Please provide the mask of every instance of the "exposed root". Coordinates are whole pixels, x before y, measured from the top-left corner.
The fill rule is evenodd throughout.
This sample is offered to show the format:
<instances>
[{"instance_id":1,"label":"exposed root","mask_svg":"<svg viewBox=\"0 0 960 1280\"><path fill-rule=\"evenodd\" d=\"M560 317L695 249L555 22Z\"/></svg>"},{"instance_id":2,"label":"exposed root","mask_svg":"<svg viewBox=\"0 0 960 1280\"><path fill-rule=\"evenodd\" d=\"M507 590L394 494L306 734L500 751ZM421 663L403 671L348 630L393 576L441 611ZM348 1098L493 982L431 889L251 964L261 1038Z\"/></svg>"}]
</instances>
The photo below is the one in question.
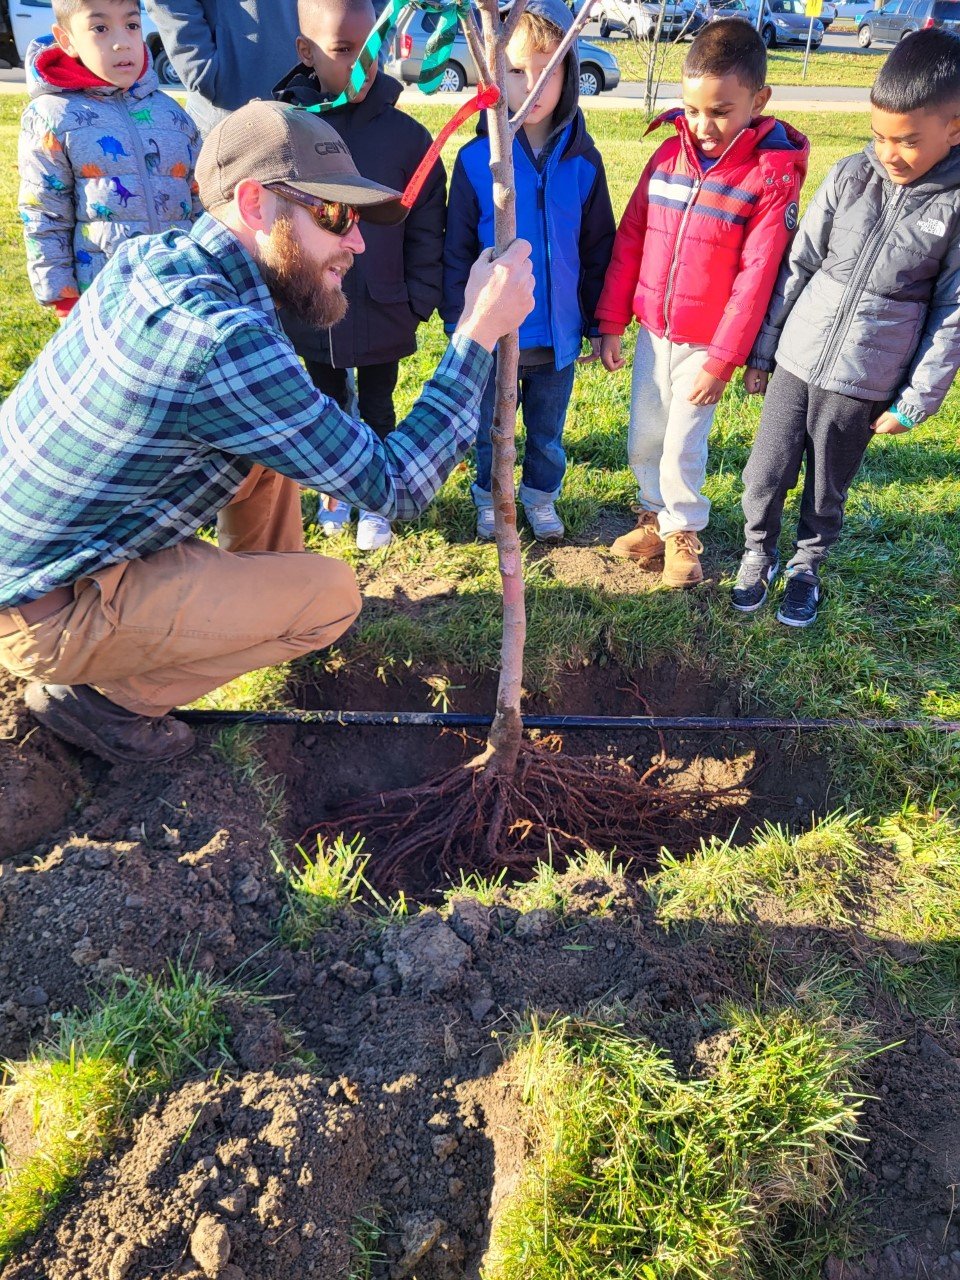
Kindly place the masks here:
<instances>
[{"instance_id":1,"label":"exposed root","mask_svg":"<svg viewBox=\"0 0 960 1280\"><path fill-rule=\"evenodd\" d=\"M650 780L656 768L641 774L625 762L598 756L582 757L560 754L561 739L554 737L535 743L523 742L514 776L502 779L484 754L417 787L380 793L357 803L305 833L303 839L361 833L372 855L370 870L377 883L386 887L464 870L488 873L504 868L521 874L548 857L559 860L588 848L617 852L622 857L654 862L666 838L697 838L718 795L669 789Z\"/></svg>"}]
</instances>

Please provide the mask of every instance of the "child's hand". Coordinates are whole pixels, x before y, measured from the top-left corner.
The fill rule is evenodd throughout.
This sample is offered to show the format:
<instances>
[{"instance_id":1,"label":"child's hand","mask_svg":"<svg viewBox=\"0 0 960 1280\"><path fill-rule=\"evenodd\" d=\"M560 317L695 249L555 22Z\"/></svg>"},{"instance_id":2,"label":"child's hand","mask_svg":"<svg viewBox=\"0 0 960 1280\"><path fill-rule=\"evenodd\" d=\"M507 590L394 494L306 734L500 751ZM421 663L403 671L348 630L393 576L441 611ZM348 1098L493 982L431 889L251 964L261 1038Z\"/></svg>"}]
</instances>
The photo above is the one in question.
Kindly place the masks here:
<instances>
[{"instance_id":1,"label":"child's hand","mask_svg":"<svg viewBox=\"0 0 960 1280\"><path fill-rule=\"evenodd\" d=\"M887 411L881 414L871 425L872 431L876 434L899 434L907 431L910 429L903 425L895 415Z\"/></svg>"},{"instance_id":2,"label":"child's hand","mask_svg":"<svg viewBox=\"0 0 960 1280\"><path fill-rule=\"evenodd\" d=\"M719 402L727 385L725 381L707 373L705 370L701 370L696 379L692 390L688 398L690 403L697 405L711 405Z\"/></svg>"},{"instance_id":3,"label":"child's hand","mask_svg":"<svg viewBox=\"0 0 960 1280\"><path fill-rule=\"evenodd\" d=\"M601 354L601 339L598 337L588 337L591 349L589 353L580 355L576 362L585 364L593 362L600 358Z\"/></svg>"},{"instance_id":4,"label":"child's hand","mask_svg":"<svg viewBox=\"0 0 960 1280\"><path fill-rule=\"evenodd\" d=\"M743 381L745 389L748 394L756 394L763 395L766 391L769 379L769 374L765 371L750 367L745 370Z\"/></svg>"},{"instance_id":5,"label":"child's hand","mask_svg":"<svg viewBox=\"0 0 960 1280\"><path fill-rule=\"evenodd\" d=\"M622 337L618 335L602 335L600 339L600 357L605 370L612 372L617 371L625 366L625 361L622 355Z\"/></svg>"}]
</instances>

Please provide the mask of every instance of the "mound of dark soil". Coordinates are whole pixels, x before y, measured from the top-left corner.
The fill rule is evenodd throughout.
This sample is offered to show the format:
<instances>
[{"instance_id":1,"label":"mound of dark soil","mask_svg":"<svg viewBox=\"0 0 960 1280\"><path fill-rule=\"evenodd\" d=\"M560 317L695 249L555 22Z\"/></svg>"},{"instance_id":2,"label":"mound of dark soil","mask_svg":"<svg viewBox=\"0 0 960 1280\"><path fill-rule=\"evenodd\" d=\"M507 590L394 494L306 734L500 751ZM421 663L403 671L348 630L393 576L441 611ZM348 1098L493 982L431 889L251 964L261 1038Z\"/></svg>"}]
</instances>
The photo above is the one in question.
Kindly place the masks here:
<instances>
[{"instance_id":1,"label":"mound of dark soil","mask_svg":"<svg viewBox=\"0 0 960 1280\"><path fill-rule=\"evenodd\" d=\"M762 912L750 925L661 929L639 884L623 879L565 877L563 916L543 909L521 911L509 894L492 908L461 898L448 913L429 910L386 928L347 912L316 938L312 952L263 947L275 937L280 898L256 799L212 753L202 751L182 766L146 777L128 769L93 769L92 789L40 860L7 862L0 877L0 1056L21 1055L55 1010L94 1001L93 983L117 969L158 972L169 958L183 958L224 976L255 955L271 1004L238 1007L232 1019L237 1074L189 1081L145 1111L124 1143L95 1164L29 1247L2 1272L3 1280L140 1280L160 1276L221 1277L225 1280L347 1280L364 1219L383 1229L371 1265L375 1280L461 1280L477 1276L499 1201L514 1182L524 1151L524 1124L509 1063L510 1033L529 1012L590 1015L599 1009L665 1048L683 1073L703 1072L718 1009L728 998L752 1005L759 989L791 1001L810 960L878 946L852 929L802 926ZM891 1048L866 1064L863 1169L850 1183L851 1194L866 1199L871 1221L862 1259L828 1264L828 1280L897 1280L902 1276L960 1277L960 1225L951 1210L960 1173L960 1076L955 1029L919 1024L876 991L861 1014ZM303 781L321 787L323 754L345 786L343 738L334 749L315 739ZM310 1056L291 1061L272 1009ZM278 753L298 739L272 737L273 768L295 778Z\"/></svg>"}]
</instances>

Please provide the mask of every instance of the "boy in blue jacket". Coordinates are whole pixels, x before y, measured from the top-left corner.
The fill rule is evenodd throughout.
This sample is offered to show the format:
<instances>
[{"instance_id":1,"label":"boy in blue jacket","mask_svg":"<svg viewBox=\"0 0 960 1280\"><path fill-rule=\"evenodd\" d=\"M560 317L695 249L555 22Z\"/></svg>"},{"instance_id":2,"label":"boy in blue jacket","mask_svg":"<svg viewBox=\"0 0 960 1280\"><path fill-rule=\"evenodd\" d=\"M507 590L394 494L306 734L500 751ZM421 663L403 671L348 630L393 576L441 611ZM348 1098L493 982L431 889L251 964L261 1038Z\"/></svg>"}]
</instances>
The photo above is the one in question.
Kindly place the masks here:
<instances>
[{"instance_id":1,"label":"boy in blue jacket","mask_svg":"<svg viewBox=\"0 0 960 1280\"><path fill-rule=\"evenodd\" d=\"M515 138L513 149L518 235L531 243L535 285L535 309L521 327L518 392L526 433L520 500L537 540L560 540L565 530L555 508L566 465L562 435L577 362L585 336L591 338L592 360L600 353L594 314L613 246L615 224L602 159L587 131L579 105L579 60L575 47L551 76L538 103ZM444 252L444 281L441 313L448 331L452 331L461 314L468 271L480 250L494 246L494 212L489 140L483 116L476 138L460 149L451 181ZM533 87L574 19L562 0L531 0L508 46L508 101L514 113ZM472 491L477 510L477 537L489 541L494 535L491 477L495 378L491 374L481 408L477 442L477 476Z\"/></svg>"}]
</instances>

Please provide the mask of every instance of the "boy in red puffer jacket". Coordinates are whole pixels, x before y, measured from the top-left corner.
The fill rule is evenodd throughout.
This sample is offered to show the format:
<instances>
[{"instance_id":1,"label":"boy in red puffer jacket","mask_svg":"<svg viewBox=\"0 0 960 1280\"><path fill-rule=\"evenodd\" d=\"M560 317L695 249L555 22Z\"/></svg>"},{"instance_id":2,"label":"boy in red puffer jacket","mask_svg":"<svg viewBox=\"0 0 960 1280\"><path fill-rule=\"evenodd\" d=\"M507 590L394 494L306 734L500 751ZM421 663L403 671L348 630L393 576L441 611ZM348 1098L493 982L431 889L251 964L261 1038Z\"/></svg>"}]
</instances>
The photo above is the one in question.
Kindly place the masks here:
<instances>
[{"instance_id":1,"label":"boy in red puffer jacket","mask_svg":"<svg viewBox=\"0 0 960 1280\"><path fill-rule=\"evenodd\" d=\"M633 367L628 454L639 487L638 526L612 544L613 553L645 562L664 555L663 583L670 587L692 587L703 580L698 533L707 526L710 504L702 491L706 473L707 441L716 406L736 368L745 363L763 320L782 258L798 222L798 201L810 151L807 138L789 126L761 114L771 95L766 79L766 50L758 33L745 20L731 19L706 26L691 44L683 66L683 109L666 112L650 125L651 130L672 122L677 133L661 144L646 166L620 224L596 315L601 335L601 358L608 371L622 369L621 336L633 315L640 321Z\"/></svg>"}]
</instances>

